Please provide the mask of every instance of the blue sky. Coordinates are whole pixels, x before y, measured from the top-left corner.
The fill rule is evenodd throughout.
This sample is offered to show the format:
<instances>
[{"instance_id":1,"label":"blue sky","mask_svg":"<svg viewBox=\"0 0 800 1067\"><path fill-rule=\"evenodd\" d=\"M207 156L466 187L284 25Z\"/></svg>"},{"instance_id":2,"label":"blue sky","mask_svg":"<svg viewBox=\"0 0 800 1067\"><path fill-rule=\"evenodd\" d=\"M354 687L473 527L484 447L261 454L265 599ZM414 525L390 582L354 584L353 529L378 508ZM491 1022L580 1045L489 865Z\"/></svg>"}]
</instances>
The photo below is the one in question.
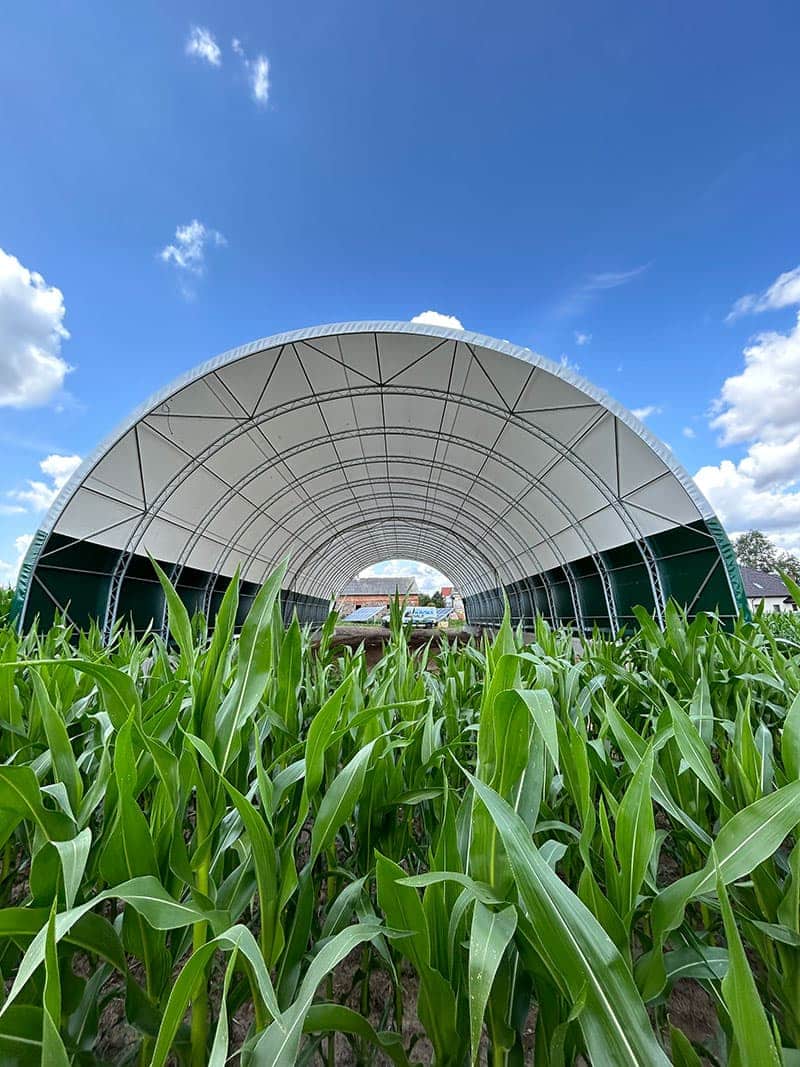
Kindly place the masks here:
<instances>
[{"instance_id":1,"label":"blue sky","mask_svg":"<svg viewBox=\"0 0 800 1067\"><path fill-rule=\"evenodd\" d=\"M0 41L0 251L0 580L7 578L59 481L134 407L171 378L218 352L255 337L315 323L364 318L408 319L431 308L472 328L569 361L625 405L639 410L698 480L732 531L758 524L786 546L800 548L800 270L800 129L797 3L614 3L254 4L16 5L2 14Z\"/></svg>"}]
</instances>

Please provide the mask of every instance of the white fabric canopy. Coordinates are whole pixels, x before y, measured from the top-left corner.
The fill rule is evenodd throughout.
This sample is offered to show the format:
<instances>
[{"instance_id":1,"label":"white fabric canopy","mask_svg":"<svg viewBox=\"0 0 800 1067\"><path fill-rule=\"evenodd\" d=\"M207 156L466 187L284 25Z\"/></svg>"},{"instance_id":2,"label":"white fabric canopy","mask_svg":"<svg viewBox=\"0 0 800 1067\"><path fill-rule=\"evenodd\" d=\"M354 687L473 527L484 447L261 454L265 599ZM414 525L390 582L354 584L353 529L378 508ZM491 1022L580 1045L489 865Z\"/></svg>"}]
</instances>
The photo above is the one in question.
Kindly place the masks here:
<instances>
[{"instance_id":1,"label":"white fabric canopy","mask_svg":"<svg viewBox=\"0 0 800 1067\"><path fill-rule=\"evenodd\" d=\"M597 561L608 602L614 587L603 575L603 553L620 545L637 544L650 570L656 604L665 600L658 567L647 559L647 539L661 532L715 520L708 503L672 455L633 415L569 370L520 347L464 331L390 322L337 324L279 335L237 348L197 368L142 406L76 473L50 510L27 564L34 571L50 534L115 550L119 555L111 576L107 614L116 615L119 590L131 559L148 553L171 564L176 580L183 569L230 577L238 567L242 579L259 585L280 558L289 557L286 586L299 595L328 599L363 568L388 558L411 558L445 571L468 597L587 558Z\"/></svg>"}]
</instances>

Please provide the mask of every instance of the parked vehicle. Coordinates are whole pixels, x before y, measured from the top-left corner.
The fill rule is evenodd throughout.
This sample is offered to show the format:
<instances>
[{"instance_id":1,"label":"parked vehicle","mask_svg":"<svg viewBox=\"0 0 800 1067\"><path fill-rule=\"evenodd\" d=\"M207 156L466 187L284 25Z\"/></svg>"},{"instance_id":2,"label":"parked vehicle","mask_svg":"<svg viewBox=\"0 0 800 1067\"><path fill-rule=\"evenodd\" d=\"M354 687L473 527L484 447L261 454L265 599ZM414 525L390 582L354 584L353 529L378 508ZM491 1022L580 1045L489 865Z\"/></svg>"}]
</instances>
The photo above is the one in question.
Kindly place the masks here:
<instances>
[{"instance_id":1,"label":"parked vehicle","mask_svg":"<svg viewBox=\"0 0 800 1067\"><path fill-rule=\"evenodd\" d=\"M438 615L437 609L432 606L426 607L420 606L406 607L403 613L403 624L411 626L415 628L434 628L436 624ZM390 626L390 615L387 611L382 618L382 622L384 626Z\"/></svg>"}]
</instances>

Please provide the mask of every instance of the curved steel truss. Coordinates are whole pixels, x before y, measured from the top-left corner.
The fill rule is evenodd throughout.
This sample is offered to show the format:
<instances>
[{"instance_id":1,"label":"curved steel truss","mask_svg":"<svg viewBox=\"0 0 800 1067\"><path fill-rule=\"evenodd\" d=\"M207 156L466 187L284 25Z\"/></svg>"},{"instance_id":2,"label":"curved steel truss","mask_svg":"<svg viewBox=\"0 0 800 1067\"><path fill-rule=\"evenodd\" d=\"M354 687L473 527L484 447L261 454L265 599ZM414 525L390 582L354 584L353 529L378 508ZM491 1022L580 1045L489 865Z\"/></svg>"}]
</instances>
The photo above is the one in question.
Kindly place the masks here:
<instances>
[{"instance_id":1,"label":"curved steel truss","mask_svg":"<svg viewBox=\"0 0 800 1067\"><path fill-rule=\"evenodd\" d=\"M79 624L95 617L109 631L117 617L131 615L137 626L163 625L164 608L148 555L162 562L189 606L213 615L224 588L238 569L245 606L276 562L289 557L284 606L308 621L322 617L332 596L363 568L388 558L413 558L443 569L461 588L471 621L496 622L507 598L516 622L542 614L553 620L616 628L633 620L633 607L642 603L661 621L670 596L694 610L713 610L730 617L743 603L740 579L727 539L703 496L674 458L631 414L581 378L525 349L463 331L390 322L338 324L280 335L233 350L199 367L147 402L85 462L61 493L35 539L21 572L15 606L23 622L61 610Z\"/></svg>"}]
</instances>

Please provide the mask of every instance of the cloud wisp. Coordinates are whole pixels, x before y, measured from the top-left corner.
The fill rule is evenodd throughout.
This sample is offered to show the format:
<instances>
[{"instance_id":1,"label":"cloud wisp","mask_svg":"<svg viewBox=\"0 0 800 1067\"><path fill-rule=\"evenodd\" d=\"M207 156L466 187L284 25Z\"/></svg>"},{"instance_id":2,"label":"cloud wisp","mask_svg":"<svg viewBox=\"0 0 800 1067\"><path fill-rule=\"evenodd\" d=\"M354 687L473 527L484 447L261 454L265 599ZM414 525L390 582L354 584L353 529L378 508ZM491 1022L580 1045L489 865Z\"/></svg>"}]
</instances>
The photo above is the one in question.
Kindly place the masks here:
<instances>
[{"instance_id":1,"label":"cloud wisp","mask_svg":"<svg viewBox=\"0 0 800 1067\"><path fill-rule=\"evenodd\" d=\"M800 266L781 274L766 290L759 294L747 294L736 301L731 311L725 319L729 322L748 314L755 314L800 305Z\"/></svg>"},{"instance_id":2,"label":"cloud wisp","mask_svg":"<svg viewBox=\"0 0 800 1067\"><path fill-rule=\"evenodd\" d=\"M209 30L203 26L193 25L186 42L185 50L187 55L200 59L213 67L222 67L222 52L217 42Z\"/></svg>"},{"instance_id":3,"label":"cloud wisp","mask_svg":"<svg viewBox=\"0 0 800 1067\"><path fill-rule=\"evenodd\" d=\"M192 219L187 225L176 227L174 240L163 248L159 254L159 259L175 268L183 294L189 299L195 295L193 280L199 279L206 271L206 251L209 246L223 247L228 243L224 235L196 219Z\"/></svg>"},{"instance_id":4,"label":"cloud wisp","mask_svg":"<svg viewBox=\"0 0 800 1067\"><path fill-rule=\"evenodd\" d=\"M71 368L61 355L61 344L70 336L64 326L65 306L62 290L47 284L42 275L23 266L17 258L0 248L0 407L29 408L47 404L58 395Z\"/></svg>"},{"instance_id":5,"label":"cloud wisp","mask_svg":"<svg viewBox=\"0 0 800 1067\"><path fill-rule=\"evenodd\" d=\"M260 106L266 106L269 100L271 84L270 77L270 62L266 55L259 53L253 59L248 56L239 38L233 37L231 44L231 49L241 62L252 99ZM207 27L192 25L185 46L186 54L203 62L214 68L221 68L223 64L223 52L212 32Z\"/></svg>"},{"instance_id":6,"label":"cloud wisp","mask_svg":"<svg viewBox=\"0 0 800 1067\"><path fill-rule=\"evenodd\" d=\"M556 315L561 318L572 317L582 313L604 293L629 284L648 270L651 264L647 263L625 271L608 271L589 274L581 283L568 292L555 309ZM590 340L592 335L586 335Z\"/></svg>"},{"instance_id":7,"label":"cloud wisp","mask_svg":"<svg viewBox=\"0 0 800 1067\"><path fill-rule=\"evenodd\" d=\"M244 68L252 98L257 104L264 106L268 103L271 84L270 79L270 64L268 58L262 54L258 54L254 59L250 59L243 48L241 41L237 38L232 39L232 48L234 52L240 59Z\"/></svg>"},{"instance_id":8,"label":"cloud wisp","mask_svg":"<svg viewBox=\"0 0 800 1067\"><path fill-rule=\"evenodd\" d=\"M575 343L579 346L584 346L591 343L592 337L591 333L575 330L574 335Z\"/></svg>"},{"instance_id":9,"label":"cloud wisp","mask_svg":"<svg viewBox=\"0 0 800 1067\"><path fill-rule=\"evenodd\" d=\"M640 421L645 422L649 417L662 413L662 408L654 404L651 404L640 407L631 409L631 413Z\"/></svg>"}]
</instances>

